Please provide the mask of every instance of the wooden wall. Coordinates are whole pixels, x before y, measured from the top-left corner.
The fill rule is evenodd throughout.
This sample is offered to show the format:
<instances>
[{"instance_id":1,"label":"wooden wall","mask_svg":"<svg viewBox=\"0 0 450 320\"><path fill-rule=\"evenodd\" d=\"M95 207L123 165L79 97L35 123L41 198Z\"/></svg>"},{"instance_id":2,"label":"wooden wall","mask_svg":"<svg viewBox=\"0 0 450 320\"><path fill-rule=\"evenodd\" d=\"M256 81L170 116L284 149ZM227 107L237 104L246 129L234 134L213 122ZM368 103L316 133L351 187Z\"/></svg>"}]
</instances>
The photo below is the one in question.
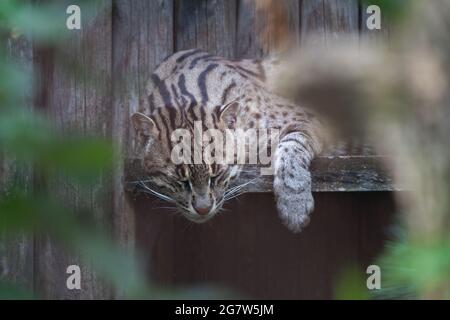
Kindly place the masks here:
<instances>
[{"instance_id":1,"label":"wooden wall","mask_svg":"<svg viewBox=\"0 0 450 320\"><path fill-rule=\"evenodd\" d=\"M346 263L355 261L363 267L380 251L393 205L389 193L315 193L317 207L310 226L300 235L291 234L278 220L272 194L249 194L229 204L227 213L204 225L193 225L160 209L152 199L141 198L133 199L124 190L123 167L119 166L113 175L106 175L90 190L89 203L78 203L80 190L64 181L45 181L46 186L74 205L89 206L95 213L95 220L110 229L121 244L131 250L137 248L147 254L152 278L164 284L205 283L226 285L240 290L251 297L274 298L327 298L332 296L333 275ZM36 70L36 89L35 107L49 114L60 127L76 127L87 134L94 133L114 138L128 154L133 150L129 117L136 109L151 71L167 55L181 49L200 48L225 57L261 57L272 50L272 42L261 42L260 33L266 22L268 12L257 11L256 0L100 0L95 10L84 19L81 31L66 31L69 38L62 55L56 55L42 48L35 48L30 58ZM25 241L19 240L8 249L19 253L2 260L6 269L21 272L32 254L32 269L26 271L26 283L46 298L109 298L115 295L86 266L80 291L68 291L65 286L65 266L80 263L76 257L70 257L45 237L37 237ZM296 42L303 44L314 31L325 42L351 31L356 39L369 33L361 22L364 12L356 0L283 0L288 10L288 26ZM61 65L65 60L78 66L70 76L63 72Z\"/></svg>"}]
</instances>

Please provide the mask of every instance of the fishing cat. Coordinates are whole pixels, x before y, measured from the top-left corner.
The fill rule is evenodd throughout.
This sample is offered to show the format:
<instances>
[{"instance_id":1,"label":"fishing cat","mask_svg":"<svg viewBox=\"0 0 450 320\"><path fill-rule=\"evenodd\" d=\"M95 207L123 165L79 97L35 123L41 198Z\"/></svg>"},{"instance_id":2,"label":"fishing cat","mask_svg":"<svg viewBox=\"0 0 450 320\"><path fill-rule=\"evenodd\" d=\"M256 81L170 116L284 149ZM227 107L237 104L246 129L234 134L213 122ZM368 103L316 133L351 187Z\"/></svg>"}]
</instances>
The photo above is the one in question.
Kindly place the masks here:
<instances>
[{"instance_id":1,"label":"fishing cat","mask_svg":"<svg viewBox=\"0 0 450 320\"><path fill-rule=\"evenodd\" d=\"M172 136L173 132L180 128L192 133L195 129L194 122L200 121L204 129L213 128L223 131L227 129L278 129L280 133L277 145L273 153L274 165L274 188L279 214L285 225L294 232L300 231L309 221L308 215L313 209L314 203L311 191L311 178L309 167L311 160L321 151L322 145L320 123L313 113L272 92L268 85L270 77L276 67L275 60L229 60L215 56L200 50L188 50L175 53L164 59L151 76L145 98L141 100L138 111L131 116L142 158L143 166L148 176L142 180L141 185L144 189L162 199L173 203L186 218L197 223L205 222L219 212L223 202L239 194L240 187L230 188L230 182L238 176L242 166L236 163L228 164L220 163L174 164L170 156L175 142Z\"/></svg>"}]
</instances>

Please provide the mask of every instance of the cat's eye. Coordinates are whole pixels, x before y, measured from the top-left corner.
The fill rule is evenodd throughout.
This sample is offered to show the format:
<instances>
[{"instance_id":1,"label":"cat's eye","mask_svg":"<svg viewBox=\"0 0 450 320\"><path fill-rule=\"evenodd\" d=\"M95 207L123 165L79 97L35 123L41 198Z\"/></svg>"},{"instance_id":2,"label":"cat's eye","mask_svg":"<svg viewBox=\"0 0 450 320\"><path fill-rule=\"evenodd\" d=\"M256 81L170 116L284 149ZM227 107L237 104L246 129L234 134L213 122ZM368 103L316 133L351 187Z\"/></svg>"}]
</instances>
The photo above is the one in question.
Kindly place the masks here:
<instances>
[{"instance_id":1,"label":"cat's eye","mask_svg":"<svg viewBox=\"0 0 450 320\"><path fill-rule=\"evenodd\" d=\"M190 188L190 184L189 180L180 180L179 182L185 189L189 190Z\"/></svg>"}]
</instances>

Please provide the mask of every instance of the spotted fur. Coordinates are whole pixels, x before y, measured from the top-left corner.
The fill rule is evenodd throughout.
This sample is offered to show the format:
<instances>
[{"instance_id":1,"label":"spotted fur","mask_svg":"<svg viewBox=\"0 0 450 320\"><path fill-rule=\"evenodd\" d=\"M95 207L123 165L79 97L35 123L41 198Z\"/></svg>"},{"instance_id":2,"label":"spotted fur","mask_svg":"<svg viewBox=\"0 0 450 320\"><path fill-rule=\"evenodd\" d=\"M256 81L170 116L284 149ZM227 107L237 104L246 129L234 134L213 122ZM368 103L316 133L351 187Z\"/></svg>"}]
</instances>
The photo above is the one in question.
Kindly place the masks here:
<instances>
[{"instance_id":1,"label":"spotted fur","mask_svg":"<svg viewBox=\"0 0 450 320\"><path fill-rule=\"evenodd\" d=\"M174 144L170 137L174 130L182 128L191 132L195 130L194 121L201 121L204 130L211 128L222 130L229 128L255 129L266 128L275 128L281 130L281 137L274 153L275 168L274 189L277 200L277 206L283 222L293 231L298 231L304 226L313 207L309 166L312 159L321 150L320 125L313 113L269 91L267 84L275 64L270 61L249 60L227 60L199 50L189 50L176 53L164 59L151 76L145 97L139 105L139 111L132 116L142 154L142 160L148 177L143 178L145 189L163 199L174 203L181 212L189 219L196 222L204 222L219 212L223 202L239 194L239 188L229 189L230 182L239 174L241 167L237 165L208 164L176 165L171 162L170 153Z\"/></svg>"}]
</instances>

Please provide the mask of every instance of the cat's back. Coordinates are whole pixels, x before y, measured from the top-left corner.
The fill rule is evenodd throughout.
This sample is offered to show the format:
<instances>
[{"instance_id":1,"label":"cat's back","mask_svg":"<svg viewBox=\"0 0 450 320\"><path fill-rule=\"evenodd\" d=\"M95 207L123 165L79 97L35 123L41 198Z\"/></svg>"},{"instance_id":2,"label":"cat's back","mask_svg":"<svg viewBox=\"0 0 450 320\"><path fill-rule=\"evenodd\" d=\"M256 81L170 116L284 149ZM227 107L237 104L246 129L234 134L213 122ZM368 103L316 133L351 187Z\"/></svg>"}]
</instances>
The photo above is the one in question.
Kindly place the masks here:
<instances>
[{"instance_id":1,"label":"cat's back","mask_svg":"<svg viewBox=\"0 0 450 320\"><path fill-rule=\"evenodd\" d=\"M262 60L254 59L230 59L218 56L199 49L190 49L188 50L179 51L168 56L157 66L153 73L162 80L166 80L181 74L198 74L209 69L212 71L213 69L217 72L224 72L233 73L232 70L243 77L243 78L252 80L263 81L266 79L266 67Z\"/></svg>"},{"instance_id":2,"label":"cat's back","mask_svg":"<svg viewBox=\"0 0 450 320\"><path fill-rule=\"evenodd\" d=\"M157 96L171 95L188 97L190 100L194 99L204 105L219 105L225 103L242 88L248 85L254 85L263 86L267 77L267 73L264 63L260 60L247 59L233 60L217 56L199 49L191 49L177 52L165 58L154 71L151 76L147 88L148 96L157 92Z\"/></svg>"}]
</instances>

